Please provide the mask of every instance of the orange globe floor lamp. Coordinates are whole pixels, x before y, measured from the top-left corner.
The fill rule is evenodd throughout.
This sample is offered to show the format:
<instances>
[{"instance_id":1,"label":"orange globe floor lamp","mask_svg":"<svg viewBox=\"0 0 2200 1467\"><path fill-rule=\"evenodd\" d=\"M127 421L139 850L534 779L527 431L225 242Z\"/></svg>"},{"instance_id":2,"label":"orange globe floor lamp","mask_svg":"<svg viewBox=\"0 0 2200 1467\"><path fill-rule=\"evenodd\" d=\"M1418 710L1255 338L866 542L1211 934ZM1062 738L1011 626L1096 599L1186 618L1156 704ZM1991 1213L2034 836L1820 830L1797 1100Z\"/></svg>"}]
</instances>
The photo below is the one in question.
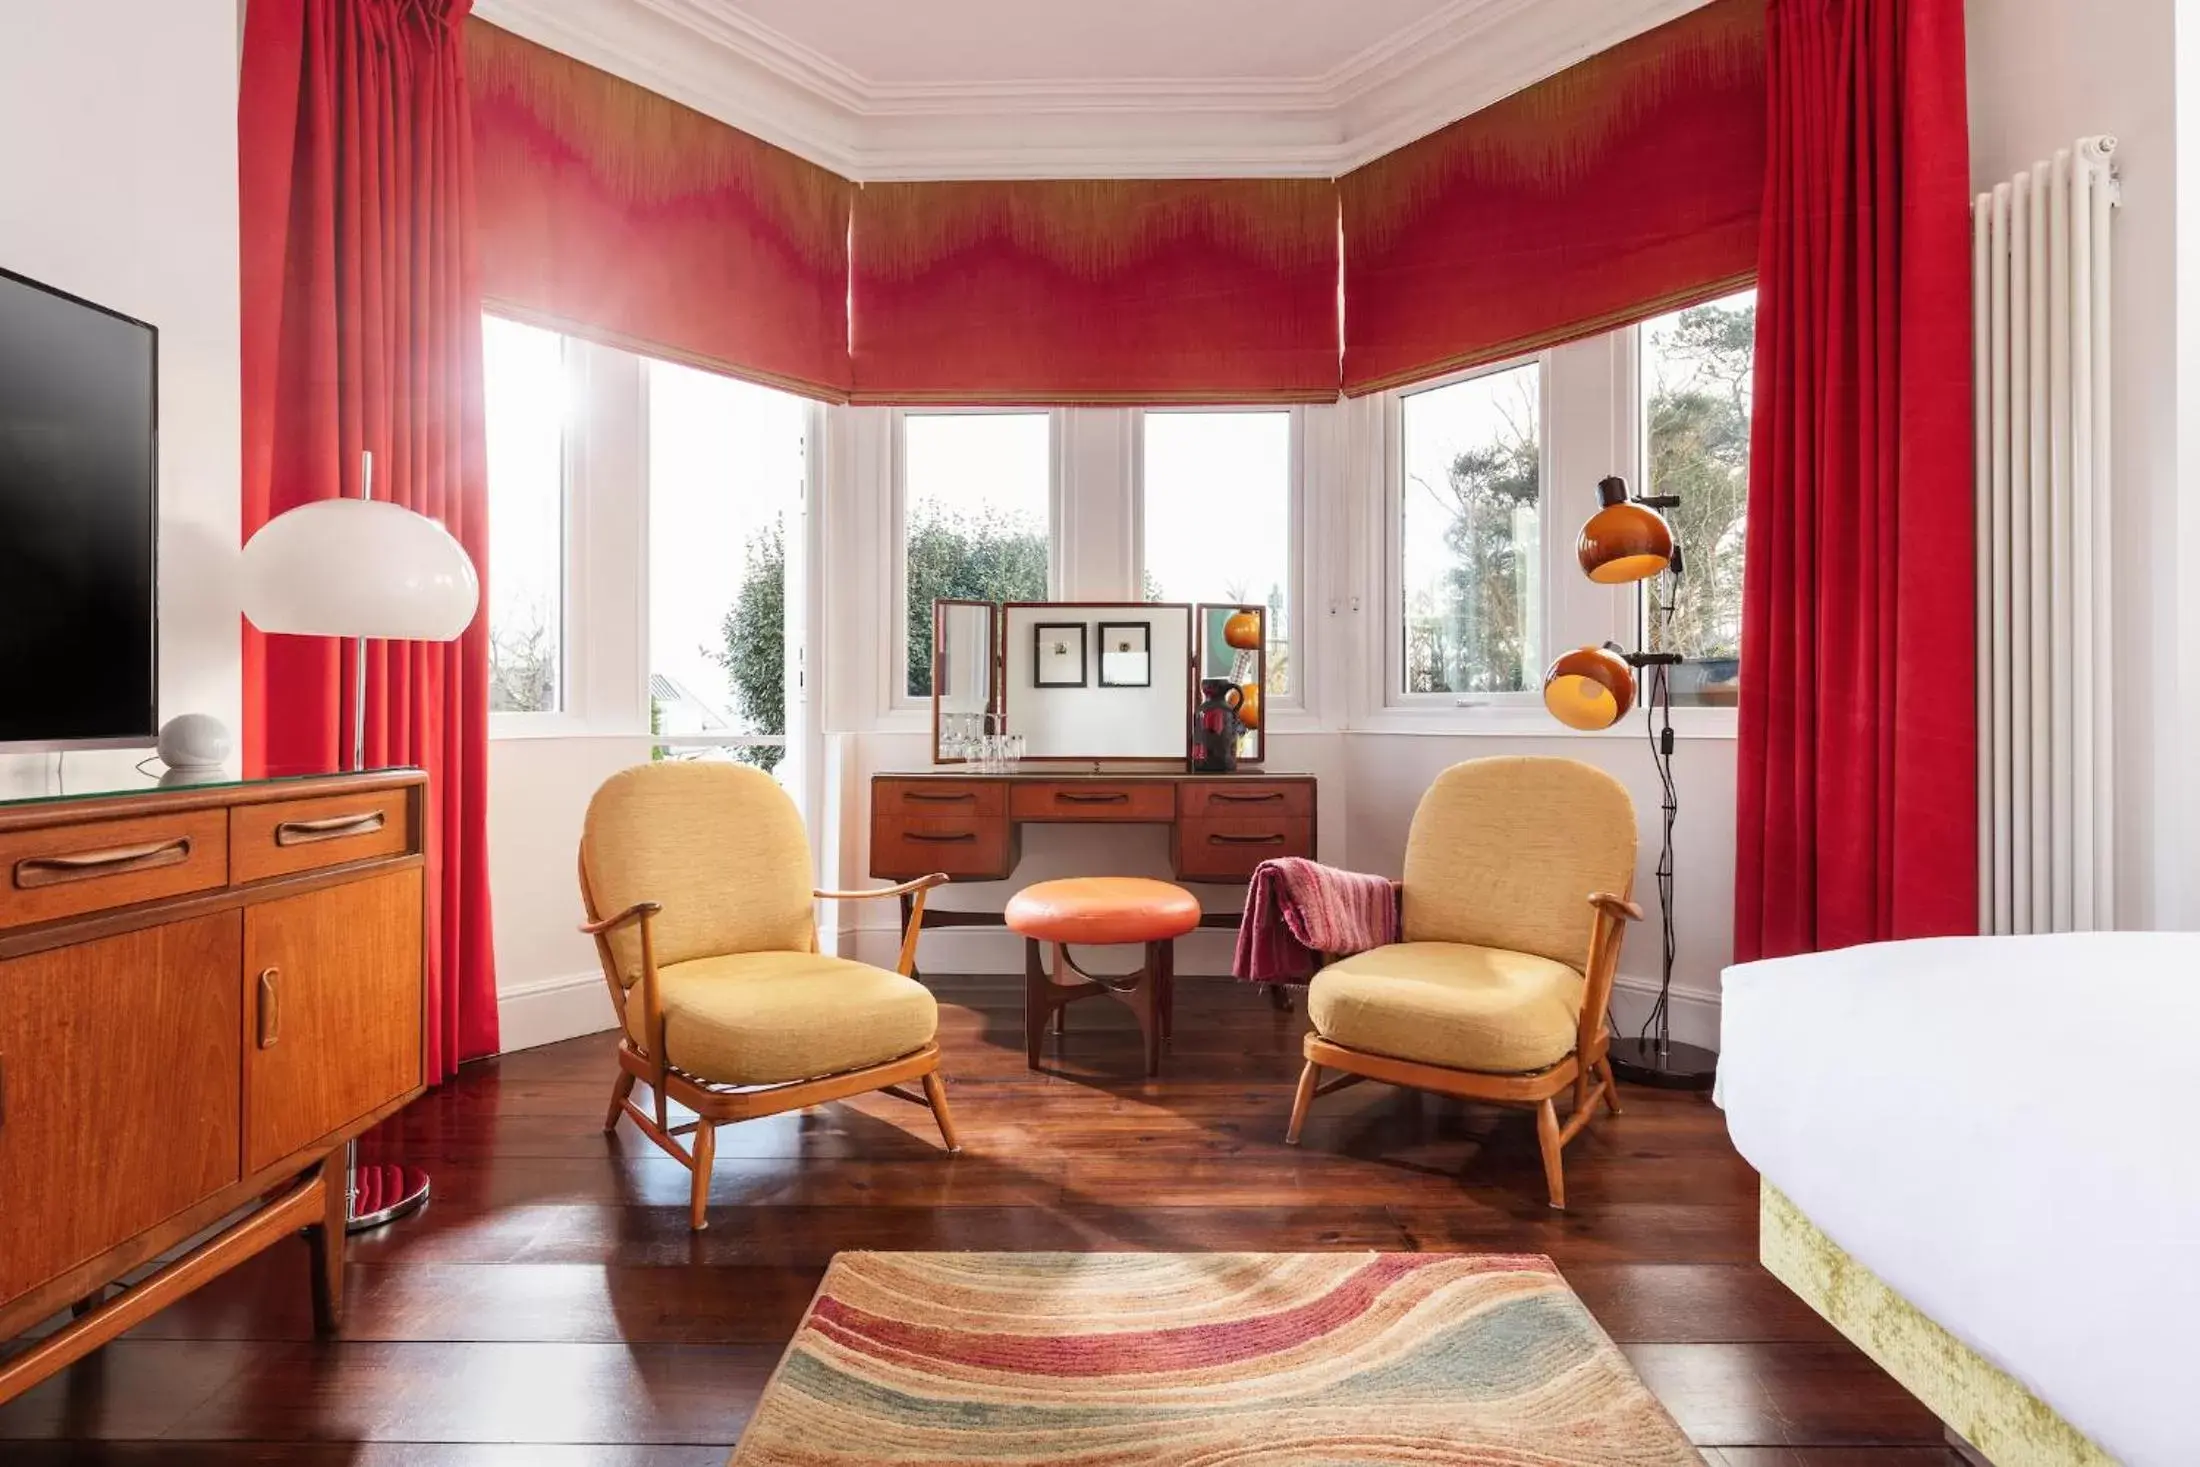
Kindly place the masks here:
<instances>
[{"instance_id":1,"label":"orange globe floor lamp","mask_svg":"<svg viewBox=\"0 0 2200 1467\"><path fill-rule=\"evenodd\" d=\"M1668 670L1685 659L1673 650L1627 652L1610 642L1569 651L1556 658L1544 676L1543 697L1547 710L1564 725L1585 731L1611 728L1625 718L1637 699L1638 673L1648 680L1642 702L1661 794L1662 832L1656 875L1662 938L1660 981L1657 999L1636 1037L1615 1037L1608 1057L1619 1078L1663 1088L1697 1090L1710 1088L1716 1076L1716 1052L1671 1039L1669 1002L1676 947L1674 915L1674 833L1679 801L1671 761L1675 749ZM1678 507L1679 496L1630 496L1625 480L1613 475L1598 482L1599 508L1583 528L1577 542L1578 561L1591 582L1612 585L1640 583L1664 574L1677 583L1684 571L1683 556L1660 510ZM1667 595L1651 601L1645 615L1655 620L1650 644L1668 649L1675 596Z\"/></svg>"}]
</instances>

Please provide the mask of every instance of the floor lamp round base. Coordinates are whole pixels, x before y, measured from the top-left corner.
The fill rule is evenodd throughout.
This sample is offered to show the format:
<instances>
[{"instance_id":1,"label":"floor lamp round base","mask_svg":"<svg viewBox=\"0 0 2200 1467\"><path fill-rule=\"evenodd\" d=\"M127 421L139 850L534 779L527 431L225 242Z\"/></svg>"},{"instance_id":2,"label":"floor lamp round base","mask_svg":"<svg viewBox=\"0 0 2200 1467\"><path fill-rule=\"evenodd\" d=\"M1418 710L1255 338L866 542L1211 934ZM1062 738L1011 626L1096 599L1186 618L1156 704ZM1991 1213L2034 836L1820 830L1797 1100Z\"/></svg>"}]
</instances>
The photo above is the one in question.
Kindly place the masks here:
<instances>
[{"instance_id":1,"label":"floor lamp round base","mask_svg":"<svg viewBox=\"0 0 2200 1467\"><path fill-rule=\"evenodd\" d=\"M1717 1052L1702 1047L1673 1041L1660 1048L1655 1041L1632 1036L1613 1039L1607 1056L1618 1080L1665 1089L1693 1091L1710 1091L1716 1078Z\"/></svg>"},{"instance_id":2,"label":"floor lamp round base","mask_svg":"<svg viewBox=\"0 0 2200 1467\"><path fill-rule=\"evenodd\" d=\"M429 1200L430 1182L427 1173L419 1168L395 1164L359 1164L349 1172L350 1194L346 1232L355 1233L378 1227L417 1210Z\"/></svg>"}]
</instances>

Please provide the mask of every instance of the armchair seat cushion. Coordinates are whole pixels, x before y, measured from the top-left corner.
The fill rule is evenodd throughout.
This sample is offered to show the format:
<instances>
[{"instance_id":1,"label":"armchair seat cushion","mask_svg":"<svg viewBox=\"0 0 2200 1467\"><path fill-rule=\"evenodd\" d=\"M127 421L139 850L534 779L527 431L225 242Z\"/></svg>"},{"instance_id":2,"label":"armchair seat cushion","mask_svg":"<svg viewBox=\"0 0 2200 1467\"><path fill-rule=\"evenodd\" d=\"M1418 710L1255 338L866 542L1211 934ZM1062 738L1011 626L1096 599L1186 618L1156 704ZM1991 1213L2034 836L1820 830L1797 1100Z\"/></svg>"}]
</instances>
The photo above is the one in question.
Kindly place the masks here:
<instances>
[{"instance_id":1,"label":"armchair seat cushion","mask_svg":"<svg viewBox=\"0 0 2200 1467\"><path fill-rule=\"evenodd\" d=\"M731 1085L772 1085L828 1076L889 1061L921 1049L935 1038L938 1008L930 992L912 979L869 965L815 953L771 951L700 958L659 968L658 982L665 1019L665 1055L669 1064L700 1079ZM631 1039L647 1051L641 988L637 984L626 1005Z\"/></svg>"},{"instance_id":2,"label":"armchair seat cushion","mask_svg":"<svg viewBox=\"0 0 2200 1467\"><path fill-rule=\"evenodd\" d=\"M1581 973L1552 959L1509 950L1449 942L1406 942L1372 949L1325 968L1313 978L1308 995L1308 1014L1321 1037L1346 1048L1442 1067L1488 1073L1524 1073L1555 1065L1574 1050L1585 986Z\"/></svg>"}]
</instances>

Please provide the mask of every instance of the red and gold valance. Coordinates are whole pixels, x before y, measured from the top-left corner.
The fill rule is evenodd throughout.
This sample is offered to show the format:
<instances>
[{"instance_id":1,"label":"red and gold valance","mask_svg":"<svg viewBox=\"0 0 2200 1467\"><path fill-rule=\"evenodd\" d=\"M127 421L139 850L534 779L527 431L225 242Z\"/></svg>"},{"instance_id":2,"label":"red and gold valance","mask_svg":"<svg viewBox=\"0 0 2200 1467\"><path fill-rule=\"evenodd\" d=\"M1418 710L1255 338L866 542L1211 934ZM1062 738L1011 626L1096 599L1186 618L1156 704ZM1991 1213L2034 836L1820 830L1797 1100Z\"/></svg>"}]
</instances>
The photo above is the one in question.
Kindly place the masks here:
<instances>
[{"instance_id":1,"label":"red and gold valance","mask_svg":"<svg viewBox=\"0 0 2200 1467\"><path fill-rule=\"evenodd\" d=\"M1323 179L894 182L860 187L853 206L854 394L857 401L987 403L1228 402L1333 400L1339 383L1338 232L1334 185Z\"/></svg>"},{"instance_id":2,"label":"red and gold valance","mask_svg":"<svg viewBox=\"0 0 2200 1467\"><path fill-rule=\"evenodd\" d=\"M468 39L484 292L489 304L578 334L836 400L848 393L847 236L851 184L827 170L630 83L478 21L470 21Z\"/></svg>"},{"instance_id":3,"label":"red and gold valance","mask_svg":"<svg viewBox=\"0 0 2200 1467\"><path fill-rule=\"evenodd\" d=\"M1714 0L1713 4L1621 44L1345 176L1340 182L1345 239L1345 391L1362 393L1583 337L1741 286L1754 272L1764 174L1765 114L1763 0Z\"/></svg>"}]
</instances>

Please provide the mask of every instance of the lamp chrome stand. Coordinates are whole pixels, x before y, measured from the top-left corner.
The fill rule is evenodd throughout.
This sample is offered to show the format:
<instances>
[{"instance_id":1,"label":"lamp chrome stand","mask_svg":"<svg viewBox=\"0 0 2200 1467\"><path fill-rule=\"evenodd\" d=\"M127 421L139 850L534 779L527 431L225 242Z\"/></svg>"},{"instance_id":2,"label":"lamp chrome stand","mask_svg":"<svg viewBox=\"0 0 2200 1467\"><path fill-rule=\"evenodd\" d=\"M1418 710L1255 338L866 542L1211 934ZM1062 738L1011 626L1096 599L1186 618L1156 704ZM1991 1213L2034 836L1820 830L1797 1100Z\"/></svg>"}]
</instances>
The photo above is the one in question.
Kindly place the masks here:
<instances>
[{"instance_id":1,"label":"lamp chrome stand","mask_svg":"<svg viewBox=\"0 0 2200 1467\"><path fill-rule=\"evenodd\" d=\"M347 1143L346 1166L347 1202L347 1234L370 1230L421 1209L430 1198L430 1179L423 1169L398 1163L360 1164L357 1139ZM365 705L367 690L366 637L351 637L354 657L354 708L351 771L360 773L365 767ZM362 500L372 498L372 453L362 452Z\"/></svg>"},{"instance_id":2,"label":"lamp chrome stand","mask_svg":"<svg viewBox=\"0 0 2200 1467\"><path fill-rule=\"evenodd\" d=\"M1662 941L1659 991L1650 1015L1637 1035L1614 1038L1607 1057L1617 1078L1657 1088L1696 1091L1710 1090L1716 1080L1717 1052L1671 1039L1669 1009L1676 942L1674 910L1674 831L1678 810L1677 788L1672 768L1675 740L1671 722L1670 668L1685 660L1678 651L1645 651L1625 655L1629 664L1649 676L1644 712L1661 789L1662 842L1655 874L1660 910ZM1669 649L1674 597L1668 594L1657 602L1658 629L1657 646ZM1637 497L1636 502L1658 510L1677 507L1679 496ZM1669 576L1677 582L1684 568L1677 544L1669 565Z\"/></svg>"}]
</instances>

